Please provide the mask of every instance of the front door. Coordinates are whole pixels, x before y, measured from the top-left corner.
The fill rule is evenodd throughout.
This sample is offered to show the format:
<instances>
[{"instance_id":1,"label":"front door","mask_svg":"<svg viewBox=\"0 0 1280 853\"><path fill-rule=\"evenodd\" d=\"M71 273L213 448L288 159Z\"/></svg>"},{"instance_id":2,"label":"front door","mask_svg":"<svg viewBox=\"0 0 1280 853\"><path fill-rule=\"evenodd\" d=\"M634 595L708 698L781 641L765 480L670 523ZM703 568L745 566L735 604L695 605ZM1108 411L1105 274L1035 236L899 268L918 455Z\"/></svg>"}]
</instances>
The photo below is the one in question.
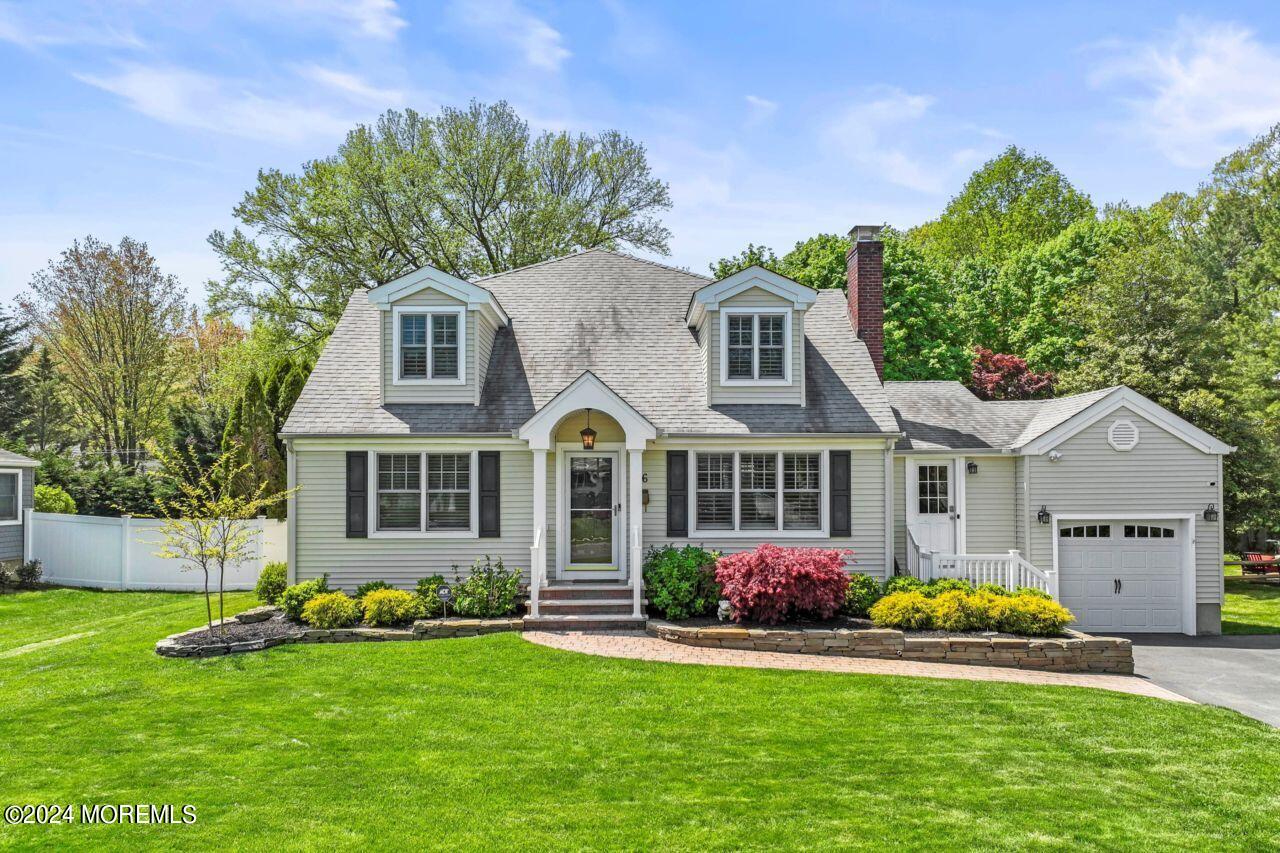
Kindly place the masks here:
<instances>
[{"instance_id":1,"label":"front door","mask_svg":"<svg viewBox=\"0 0 1280 853\"><path fill-rule=\"evenodd\" d=\"M616 453L568 452L566 461L565 504L565 528L562 532L567 548L562 576L571 579L604 579L621 577L618 549L617 520L619 515L617 457Z\"/></svg>"},{"instance_id":2,"label":"front door","mask_svg":"<svg viewBox=\"0 0 1280 853\"><path fill-rule=\"evenodd\" d=\"M955 462L950 459L907 459L907 522L920 548L947 555L956 552L956 519L957 515L955 473Z\"/></svg>"}]
</instances>

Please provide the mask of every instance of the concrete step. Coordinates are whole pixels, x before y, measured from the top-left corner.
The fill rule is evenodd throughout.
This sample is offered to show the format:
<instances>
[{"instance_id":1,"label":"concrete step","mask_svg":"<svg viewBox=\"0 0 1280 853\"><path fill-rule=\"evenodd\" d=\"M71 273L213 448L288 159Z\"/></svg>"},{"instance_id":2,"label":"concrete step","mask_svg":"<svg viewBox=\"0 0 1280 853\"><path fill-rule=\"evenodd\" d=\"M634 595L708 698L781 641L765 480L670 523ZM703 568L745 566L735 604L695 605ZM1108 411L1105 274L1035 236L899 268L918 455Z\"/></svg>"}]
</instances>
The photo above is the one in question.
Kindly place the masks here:
<instances>
[{"instance_id":1,"label":"concrete step","mask_svg":"<svg viewBox=\"0 0 1280 853\"><path fill-rule=\"evenodd\" d=\"M544 615L579 614L616 614L631 615L633 607L631 600L627 599L564 599L540 600L540 612ZM531 603L526 603L526 610L531 609ZM647 602L642 602L642 606Z\"/></svg>"},{"instance_id":2,"label":"concrete step","mask_svg":"<svg viewBox=\"0 0 1280 853\"><path fill-rule=\"evenodd\" d=\"M623 600L630 601L633 593L631 587L614 584L560 584L544 587L539 590L539 601L558 600Z\"/></svg>"},{"instance_id":3,"label":"concrete step","mask_svg":"<svg viewBox=\"0 0 1280 853\"><path fill-rule=\"evenodd\" d=\"M523 624L525 630L561 631L628 630L644 630L648 617L633 617L628 615L588 614L545 615L536 618L529 616L524 617Z\"/></svg>"}]
</instances>

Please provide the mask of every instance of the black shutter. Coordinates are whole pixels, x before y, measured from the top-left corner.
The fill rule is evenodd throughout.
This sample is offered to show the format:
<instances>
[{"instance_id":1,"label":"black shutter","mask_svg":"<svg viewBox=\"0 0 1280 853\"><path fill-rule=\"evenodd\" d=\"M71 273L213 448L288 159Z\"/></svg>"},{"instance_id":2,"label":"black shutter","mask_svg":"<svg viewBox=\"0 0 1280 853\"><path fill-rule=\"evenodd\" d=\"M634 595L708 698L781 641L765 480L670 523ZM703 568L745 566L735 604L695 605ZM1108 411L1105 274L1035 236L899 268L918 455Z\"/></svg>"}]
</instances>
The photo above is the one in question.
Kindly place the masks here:
<instances>
[{"instance_id":1,"label":"black shutter","mask_svg":"<svg viewBox=\"0 0 1280 853\"><path fill-rule=\"evenodd\" d=\"M851 537L851 452L845 451L829 451L830 487L830 537Z\"/></svg>"},{"instance_id":2,"label":"black shutter","mask_svg":"<svg viewBox=\"0 0 1280 853\"><path fill-rule=\"evenodd\" d=\"M688 467L689 453L685 451L666 451L667 469L667 536L684 537L688 535L688 482L689 476Z\"/></svg>"},{"instance_id":3,"label":"black shutter","mask_svg":"<svg viewBox=\"0 0 1280 853\"><path fill-rule=\"evenodd\" d=\"M478 453L479 469L479 536L483 538L496 538L501 536L500 519L500 453L496 451L483 451Z\"/></svg>"},{"instance_id":4,"label":"black shutter","mask_svg":"<svg viewBox=\"0 0 1280 853\"><path fill-rule=\"evenodd\" d=\"M368 532L368 453L361 451L348 451L346 461L346 537L351 538L367 538Z\"/></svg>"}]
</instances>

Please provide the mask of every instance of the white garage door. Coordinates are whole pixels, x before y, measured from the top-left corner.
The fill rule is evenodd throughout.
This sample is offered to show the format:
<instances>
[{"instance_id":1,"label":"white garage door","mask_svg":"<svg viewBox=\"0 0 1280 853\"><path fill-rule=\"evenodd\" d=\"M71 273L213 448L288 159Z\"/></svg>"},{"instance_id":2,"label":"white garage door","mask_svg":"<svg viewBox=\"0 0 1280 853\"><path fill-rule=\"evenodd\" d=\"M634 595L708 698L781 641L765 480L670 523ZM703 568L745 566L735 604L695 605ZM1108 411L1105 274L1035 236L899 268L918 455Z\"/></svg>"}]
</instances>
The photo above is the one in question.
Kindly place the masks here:
<instances>
[{"instance_id":1,"label":"white garage door","mask_svg":"<svg viewBox=\"0 0 1280 853\"><path fill-rule=\"evenodd\" d=\"M1076 626L1087 632L1180 632L1182 628L1181 588L1182 584L1183 523L1177 520L1157 521L1059 521L1058 534L1059 595L1062 603L1076 615Z\"/></svg>"}]
</instances>

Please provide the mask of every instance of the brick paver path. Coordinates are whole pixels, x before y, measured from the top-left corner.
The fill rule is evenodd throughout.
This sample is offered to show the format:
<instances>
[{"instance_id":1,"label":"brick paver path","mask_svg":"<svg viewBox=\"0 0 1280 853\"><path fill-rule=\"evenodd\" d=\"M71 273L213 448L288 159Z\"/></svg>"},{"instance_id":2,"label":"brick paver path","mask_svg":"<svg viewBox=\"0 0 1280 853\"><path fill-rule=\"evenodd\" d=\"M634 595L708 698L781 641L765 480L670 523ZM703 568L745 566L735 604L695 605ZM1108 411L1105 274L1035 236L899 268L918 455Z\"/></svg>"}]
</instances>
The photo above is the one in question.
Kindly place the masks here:
<instances>
[{"instance_id":1,"label":"brick paver path","mask_svg":"<svg viewBox=\"0 0 1280 853\"><path fill-rule=\"evenodd\" d=\"M1010 668L895 660L867 659L731 649L700 648L677 644L636 632L555 632L527 631L522 634L525 639L543 646L601 656L675 663L781 669L1021 683L1039 685L1090 687L1181 702L1193 701L1139 677L1116 675L1037 671Z\"/></svg>"}]
</instances>

